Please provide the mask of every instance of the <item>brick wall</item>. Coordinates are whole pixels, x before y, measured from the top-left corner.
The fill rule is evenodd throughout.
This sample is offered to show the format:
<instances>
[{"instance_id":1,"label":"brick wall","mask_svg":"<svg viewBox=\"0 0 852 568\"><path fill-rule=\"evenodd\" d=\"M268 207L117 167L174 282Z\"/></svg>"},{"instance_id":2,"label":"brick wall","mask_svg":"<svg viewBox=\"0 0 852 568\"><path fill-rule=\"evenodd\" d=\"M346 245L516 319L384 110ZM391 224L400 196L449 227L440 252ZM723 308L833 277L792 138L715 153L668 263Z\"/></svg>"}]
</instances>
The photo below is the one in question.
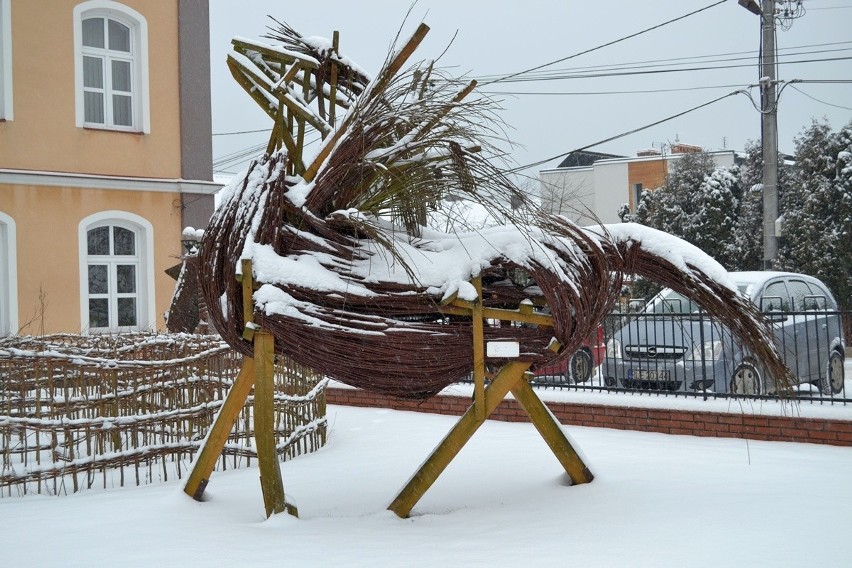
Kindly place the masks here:
<instances>
[{"instance_id":1,"label":"brick wall","mask_svg":"<svg viewBox=\"0 0 852 568\"><path fill-rule=\"evenodd\" d=\"M794 417L759 416L735 413L722 413L577 404L561 402L547 402L547 406L562 424L709 437L723 437L826 444L852 447L852 421ZM384 408L458 416L464 413L470 405L470 398L439 395L423 401L404 400L352 389L330 388L325 391L328 404ZM513 422L528 422L527 415L514 400L504 400L490 419Z\"/></svg>"}]
</instances>

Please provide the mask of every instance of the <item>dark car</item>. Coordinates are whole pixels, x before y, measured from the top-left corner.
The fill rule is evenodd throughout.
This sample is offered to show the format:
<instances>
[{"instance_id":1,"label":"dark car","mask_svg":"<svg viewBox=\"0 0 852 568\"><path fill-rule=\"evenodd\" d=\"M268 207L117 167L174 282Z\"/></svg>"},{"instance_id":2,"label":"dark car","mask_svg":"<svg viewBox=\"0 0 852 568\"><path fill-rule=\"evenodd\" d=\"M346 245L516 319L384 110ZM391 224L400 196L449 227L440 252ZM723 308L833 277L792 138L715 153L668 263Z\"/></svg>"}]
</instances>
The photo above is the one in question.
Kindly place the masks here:
<instances>
[{"instance_id":1,"label":"dark car","mask_svg":"<svg viewBox=\"0 0 852 568\"><path fill-rule=\"evenodd\" d=\"M664 289L608 340L603 370L604 384L626 388L677 391L708 391L738 394L765 394L777 390L774 378L765 376L760 361L744 350L725 328L708 316L699 306L670 289ZM812 383L826 396L843 391L845 346L836 302L828 288L818 279L800 274L780 272L732 272L731 276L740 291L760 308L773 325L776 343L797 384Z\"/></svg>"},{"instance_id":2,"label":"dark car","mask_svg":"<svg viewBox=\"0 0 852 568\"><path fill-rule=\"evenodd\" d=\"M540 383L572 381L576 383L586 382L591 378L594 371L602 362L606 348L603 327L599 325L595 336L584 341L582 347L570 357L550 365L539 368L535 373L536 380Z\"/></svg>"}]
</instances>

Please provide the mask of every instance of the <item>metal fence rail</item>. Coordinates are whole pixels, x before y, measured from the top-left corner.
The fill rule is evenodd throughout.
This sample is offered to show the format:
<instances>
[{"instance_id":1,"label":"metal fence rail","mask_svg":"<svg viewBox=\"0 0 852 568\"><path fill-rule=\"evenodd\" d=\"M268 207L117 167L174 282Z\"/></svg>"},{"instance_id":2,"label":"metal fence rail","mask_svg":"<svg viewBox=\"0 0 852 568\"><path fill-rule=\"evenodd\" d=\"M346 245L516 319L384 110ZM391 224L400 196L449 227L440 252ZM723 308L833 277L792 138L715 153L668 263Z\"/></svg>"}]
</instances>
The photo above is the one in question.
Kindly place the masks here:
<instances>
[{"instance_id":1,"label":"metal fence rail","mask_svg":"<svg viewBox=\"0 0 852 568\"><path fill-rule=\"evenodd\" d=\"M816 310L788 312L775 311L766 314L772 324L776 345L791 373L789 378L767 376L758 360L749 354L718 321L704 313L685 314L613 313L603 321L603 338L590 339L582 349L582 357L592 360L593 369L584 376L570 362L538 372L532 382L537 386L613 392L637 392L660 395L708 398L739 397L778 399L784 397L817 403L852 404L852 378L849 371L851 364L845 353L849 338L843 339L843 322L852 320L852 312Z\"/></svg>"}]
</instances>

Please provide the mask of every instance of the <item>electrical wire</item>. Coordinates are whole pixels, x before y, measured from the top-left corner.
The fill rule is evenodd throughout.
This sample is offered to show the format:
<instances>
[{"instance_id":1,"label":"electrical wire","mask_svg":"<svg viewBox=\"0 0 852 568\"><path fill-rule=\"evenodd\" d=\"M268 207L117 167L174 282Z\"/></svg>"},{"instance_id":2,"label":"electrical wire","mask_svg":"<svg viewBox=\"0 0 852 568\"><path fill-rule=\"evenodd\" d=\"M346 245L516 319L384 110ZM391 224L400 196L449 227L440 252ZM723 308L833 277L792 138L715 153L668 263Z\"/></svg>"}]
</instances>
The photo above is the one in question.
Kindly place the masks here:
<instances>
[{"instance_id":1,"label":"electrical wire","mask_svg":"<svg viewBox=\"0 0 852 568\"><path fill-rule=\"evenodd\" d=\"M607 95L640 94L647 94L704 90L727 88L746 88L751 85L746 84L729 84L721 85L654 89L634 90L608 91L563 91L559 92L549 91L494 91L484 90L483 93L491 95L507 95L520 96L524 95L541 96L575 96L592 95L596 96Z\"/></svg>"},{"instance_id":2,"label":"electrical wire","mask_svg":"<svg viewBox=\"0 0 852 568\"><path fill-rule=\"evenodd\" d=\"M790 84L791 88L796 91L808 98L825 105L836 108L852 111L852 107L848 107L827 102L817 98L805 92L798 88L794 85Z\"/></svg>"},{"instance_id":3,"label":"electrical wire","mask_svg":"<svg viewBox=\"0 0 852 568\"><path fill-rule=\"evenodd\" d=\"M714 7L723 4L727 0L720 0L716 2L694 11L637 32L577 53L543 64L524 70L484 83L483 86L495 83L504 82L516 77L566 61L621 42L660 28L669 24L676 22Z\"/></svg>"},{"instance_id":4,"label":"electrical wire","mask_svg":"<svg viewBox=\"0 0 852 568\"><path fill-rule=\"evenodd\" d=\"M741 90L738 90L688 109L653 122L599 141L541 160L521 166L510 169L507 173L515 173L529 168L538 166L550 161L566 156L572 153L589 149L605 143L610 142L641 131L685 115L721 101L729 97L745 93Z\"/></svg>"},{"instance_id":5,"label":"electrical wire","mask_svg":"<svg viewBox=\"0 0 852 568\"><path fill-rule=\"evenodd\" d=\"M623 63L564 68L527 75L524 80L535 80L553 77L569 76L581 71L612 71L637 69L674 67L700 61L704 63L709 63L739 61L755 59L756 51L742 51L717 54L700 55L685 57L649 60L627 62ZM827 47L844 45L850 46L852 41L824 43L789 48L778 49L777 52L785 51L789 53L778 53L783 57L790 57L800 55L807 55L842 52L852 50L852 47L847 47L832 49L824 49L804 51L815 47ZM477 81L486 83L492 77L498 75L474 76ZM791 51L794 49L803 51Z\"/></svg>"}]
</instances>

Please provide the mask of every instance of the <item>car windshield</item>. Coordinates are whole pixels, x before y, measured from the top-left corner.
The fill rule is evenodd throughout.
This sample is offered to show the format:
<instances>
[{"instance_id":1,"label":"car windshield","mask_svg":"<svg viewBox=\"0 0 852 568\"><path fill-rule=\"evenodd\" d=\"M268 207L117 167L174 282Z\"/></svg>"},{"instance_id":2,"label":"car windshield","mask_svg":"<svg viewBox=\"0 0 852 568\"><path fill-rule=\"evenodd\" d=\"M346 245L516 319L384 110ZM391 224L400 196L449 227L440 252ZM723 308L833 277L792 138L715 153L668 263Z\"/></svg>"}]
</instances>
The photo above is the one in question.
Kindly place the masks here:
<instances>
[{"instance_id":1,"label":"car windshield","mask_svg":"<svg viewBox=\"0 0 852 568\"><path fill-rule=\"evenodd\" d=\"M698 305L682 295L671 289L665 289L655 297L645 308L645 313L662 314L688 314L697 313L701 310Z\"/></svg>"}]
</instances>

